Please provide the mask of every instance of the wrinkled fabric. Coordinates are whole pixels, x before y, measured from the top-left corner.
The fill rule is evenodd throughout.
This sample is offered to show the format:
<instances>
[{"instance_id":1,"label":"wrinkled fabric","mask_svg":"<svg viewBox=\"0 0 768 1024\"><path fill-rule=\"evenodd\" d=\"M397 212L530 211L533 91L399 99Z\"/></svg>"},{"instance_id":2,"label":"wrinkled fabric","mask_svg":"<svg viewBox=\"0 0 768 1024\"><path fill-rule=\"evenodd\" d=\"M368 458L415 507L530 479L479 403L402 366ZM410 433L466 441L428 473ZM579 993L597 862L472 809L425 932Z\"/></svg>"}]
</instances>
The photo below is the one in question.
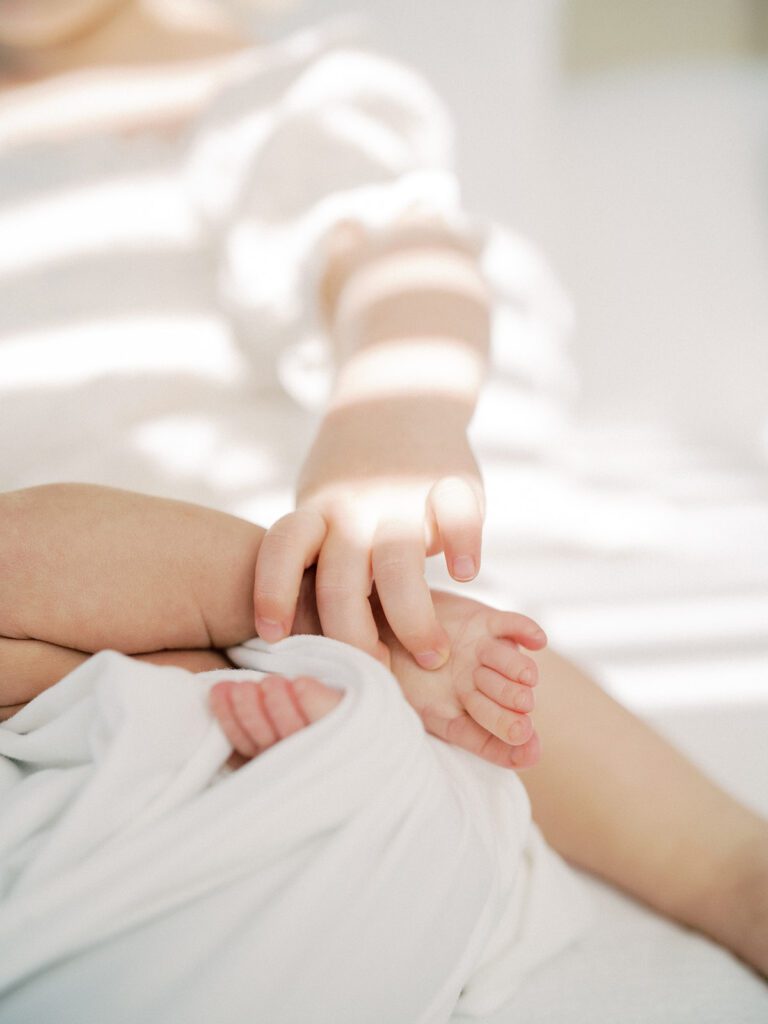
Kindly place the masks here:
<instances>
[{"instance_id":1,"label":"wrinkled fabric","mask_svg":"<svg viewBox=\"0 0 768 1024\"><path fill-rule=\"evenodd\" d=\"M466 1013L485 1013L503 1003L529 970L569 942L585 923L581 891L563 864L544 846L531 824L528 801L518 777L428 736L389 673L365 654L325 638L297 637L269 648L259 640L229 653L247 669L193 675L184 670L141 663L109 651L94 656L0 727L2 803L0 813L0 1021L194 1021L240 1022L257 1010L261 1019L285 1022L427 1022L448 1020L457 1003ZM233 772L225 767L230 747L207 707L207 690L219 678L259 679L266 672L315 675L346 692L333 712Z\"/></svg>"}]
</instances>

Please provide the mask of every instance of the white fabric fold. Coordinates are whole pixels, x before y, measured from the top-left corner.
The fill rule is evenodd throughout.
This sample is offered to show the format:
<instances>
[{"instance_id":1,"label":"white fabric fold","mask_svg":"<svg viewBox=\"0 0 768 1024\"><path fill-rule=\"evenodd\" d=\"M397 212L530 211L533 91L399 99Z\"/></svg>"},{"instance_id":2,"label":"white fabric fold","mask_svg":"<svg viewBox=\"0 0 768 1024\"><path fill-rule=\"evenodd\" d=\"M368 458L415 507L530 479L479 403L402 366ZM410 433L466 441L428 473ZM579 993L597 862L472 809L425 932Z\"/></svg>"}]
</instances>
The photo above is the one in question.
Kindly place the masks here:
<instances>
[{"instance_id":1,"label":"white fabric fold","mask_svg":"<svg viewBox=\"0 0 768 1024\"><path fill-rule=\"evenodd\" d=\"M570 940L583 924L581 901L570 875L533 833L526 796L518 778L427 736L389 673L366 655L326 638L294 637L270 647L257 640L229 652L242 669L196 675L102 651L0 727L2 805L0 811L0 1021L214 1021L225 1024L254 1017L277 1022L427 1022L448 1020L457 1002L465 1012L487 1012L509 996L522 973ZM207 707L207 691L219 678L261 679L264 673L311 674L346 692L330 715L275 746L234 773L224 768L230 747Z\"/></svg>"}]
</instances>

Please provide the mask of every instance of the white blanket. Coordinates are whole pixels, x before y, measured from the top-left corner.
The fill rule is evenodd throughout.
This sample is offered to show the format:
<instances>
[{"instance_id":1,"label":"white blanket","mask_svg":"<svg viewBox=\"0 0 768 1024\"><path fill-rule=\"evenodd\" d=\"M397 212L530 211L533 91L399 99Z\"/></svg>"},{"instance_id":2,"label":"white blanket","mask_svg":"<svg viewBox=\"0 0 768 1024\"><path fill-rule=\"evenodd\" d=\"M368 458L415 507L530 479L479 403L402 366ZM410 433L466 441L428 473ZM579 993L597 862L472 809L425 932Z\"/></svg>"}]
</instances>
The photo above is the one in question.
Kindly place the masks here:
<instances>
[{"instance_id":1,"label":"white blanket","mask_svg":"<svg viewBox=\"0 0 768 1024\"><path fill-rule=\"evenodd\" d=\"M410 1024L448 1020L457 1003L464 1013L486 1014L505 1000L528 971L579 934L586 918L581 888L532 827L526 794L518 778L427 736L388 672L362 653L325 638L297 637L270 647L255 641L231 653L244 670L193 675L183 670L140 663L113 652L101 652L0 727L0 886L0 1021L5 1022L217 1022L242 1021ZM332 713L233 773L224 767L230 747L206 708L209 687L220 678L260 679L264 671L314 675L347 691Z\"/></svg>"}]
</instances>

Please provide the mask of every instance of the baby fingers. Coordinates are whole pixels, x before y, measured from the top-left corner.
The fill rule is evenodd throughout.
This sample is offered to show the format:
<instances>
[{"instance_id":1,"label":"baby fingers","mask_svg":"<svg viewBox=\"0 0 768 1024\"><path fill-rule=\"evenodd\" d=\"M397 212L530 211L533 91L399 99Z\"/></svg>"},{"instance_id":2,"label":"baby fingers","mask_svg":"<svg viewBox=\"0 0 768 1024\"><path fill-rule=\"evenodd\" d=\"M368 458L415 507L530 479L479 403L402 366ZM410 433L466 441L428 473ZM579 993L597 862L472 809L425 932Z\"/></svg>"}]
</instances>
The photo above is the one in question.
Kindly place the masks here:
<instances>
[{"instance_id":1,"label":"baby fingers","mask_svg":"<svg viewBox=\"0 0 768 1024\"><path fill-rule=\"evenodd\" d=\"M433 487L428 499L438 528L449 572L457 581L466 581L475 577L479 571L483 518L483 512L478 494L471 484L461 476L441 478Z\"/></svg>"},{"instance_id":2,"label":"baby fingers","mask_svg":"<svg viewBox=\"0 0 768 1024\"><path fill-rule=\"evenodd\" d=\"M325 539L327 526L323 516L311 509L300 509L281 518L264 534L257 557L253 592L255 625L260 636L268 642L274 642L290 634L304 570L315 561Z\"/></svg>"},{"instance_id":3,"label":"baby fingers","mask_svg":"<svg viewBox=\"0 0 768 1024\"><path fill-rule=\"evenodd\" d=\"M424 578L425 549L419 526L413 528L393 521L384 521L378 526L372 553L372 564L379 600L390 627L398 639L422 667L430 670L441 667L447 659L450 649L450 640L437 618L428 586Z\"/></svg>"},{"instance_id":4,"label":"baby fingers","mask_svg":"<svg viewBox=\"0 0 768 1024\"><path fill-rule=\"evenodd\" d=\"M369 600L372 584L369 553L362 545L353 543L351 539L338 530L331 528L320 552L316 581L317 607L324 635L355 646L376 657L380 657L378 630L374 619Z\"/></svg>"}]
</instances>

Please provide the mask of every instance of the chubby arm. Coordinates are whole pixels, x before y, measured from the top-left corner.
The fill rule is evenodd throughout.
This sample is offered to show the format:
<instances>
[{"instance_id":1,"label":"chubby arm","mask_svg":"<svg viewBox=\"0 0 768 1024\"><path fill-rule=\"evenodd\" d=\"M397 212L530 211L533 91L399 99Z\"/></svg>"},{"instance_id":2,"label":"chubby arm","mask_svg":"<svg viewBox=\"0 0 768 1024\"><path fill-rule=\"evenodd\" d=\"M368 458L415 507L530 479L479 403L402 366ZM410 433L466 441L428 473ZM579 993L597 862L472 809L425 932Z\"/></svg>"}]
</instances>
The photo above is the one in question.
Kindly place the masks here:
<instances>
[{"instance_id":1,"label":"chubby arm","mask_svg":"<svg viewBox=\"0 0 768 1024\"><path fill-rule=\"evenodd\" d=\"M456 580L472 579L479 570L484 496L479 471L466 436L486 369L489 343L490 300L472 248L440 224L411 220L395 226L385 238L372 240L356 224L341 225L332 248L320 295L336 353L338 371L329 407L300 474L296 511L277 523L268 533L256 564L255 601L258 631L269 640L288 633L302 570L317 560L317 600L324 632L384 657L369 600L373 585L395 635L424 668L439 668L449 656L449 639L436 617L423 573L425 557L443 551L450 572Z\"/></svg>"},{"instance_id":2,"label":"chubby arm","mask_svg":"<svg viewBox=\"0 0 768 1024\"><path fill-rule=\"evenodd\" d=\"M244 641L253 634L252 583L256 554L265 530L235 517L181 502L84 484L54 484L0 495L0 721L6 718L97 651L108 648L156 662L175 664L197 672L229 664L215 649Z\"/></svg>"},{"instance_id":3,"label":"chubby arm","mask_svg":"<svg viewBox=\"0 0 768 1024\"><path fill-rule=\"evenodd\" d=\"M252 576L264 529L229 515L188 503L87 484L54 484L0 495L0 636L10 639L39 641L88 654L108 647L129 654L166 650L221 648L245 641L253 634Z\"/></svg>"}]
</instances>

